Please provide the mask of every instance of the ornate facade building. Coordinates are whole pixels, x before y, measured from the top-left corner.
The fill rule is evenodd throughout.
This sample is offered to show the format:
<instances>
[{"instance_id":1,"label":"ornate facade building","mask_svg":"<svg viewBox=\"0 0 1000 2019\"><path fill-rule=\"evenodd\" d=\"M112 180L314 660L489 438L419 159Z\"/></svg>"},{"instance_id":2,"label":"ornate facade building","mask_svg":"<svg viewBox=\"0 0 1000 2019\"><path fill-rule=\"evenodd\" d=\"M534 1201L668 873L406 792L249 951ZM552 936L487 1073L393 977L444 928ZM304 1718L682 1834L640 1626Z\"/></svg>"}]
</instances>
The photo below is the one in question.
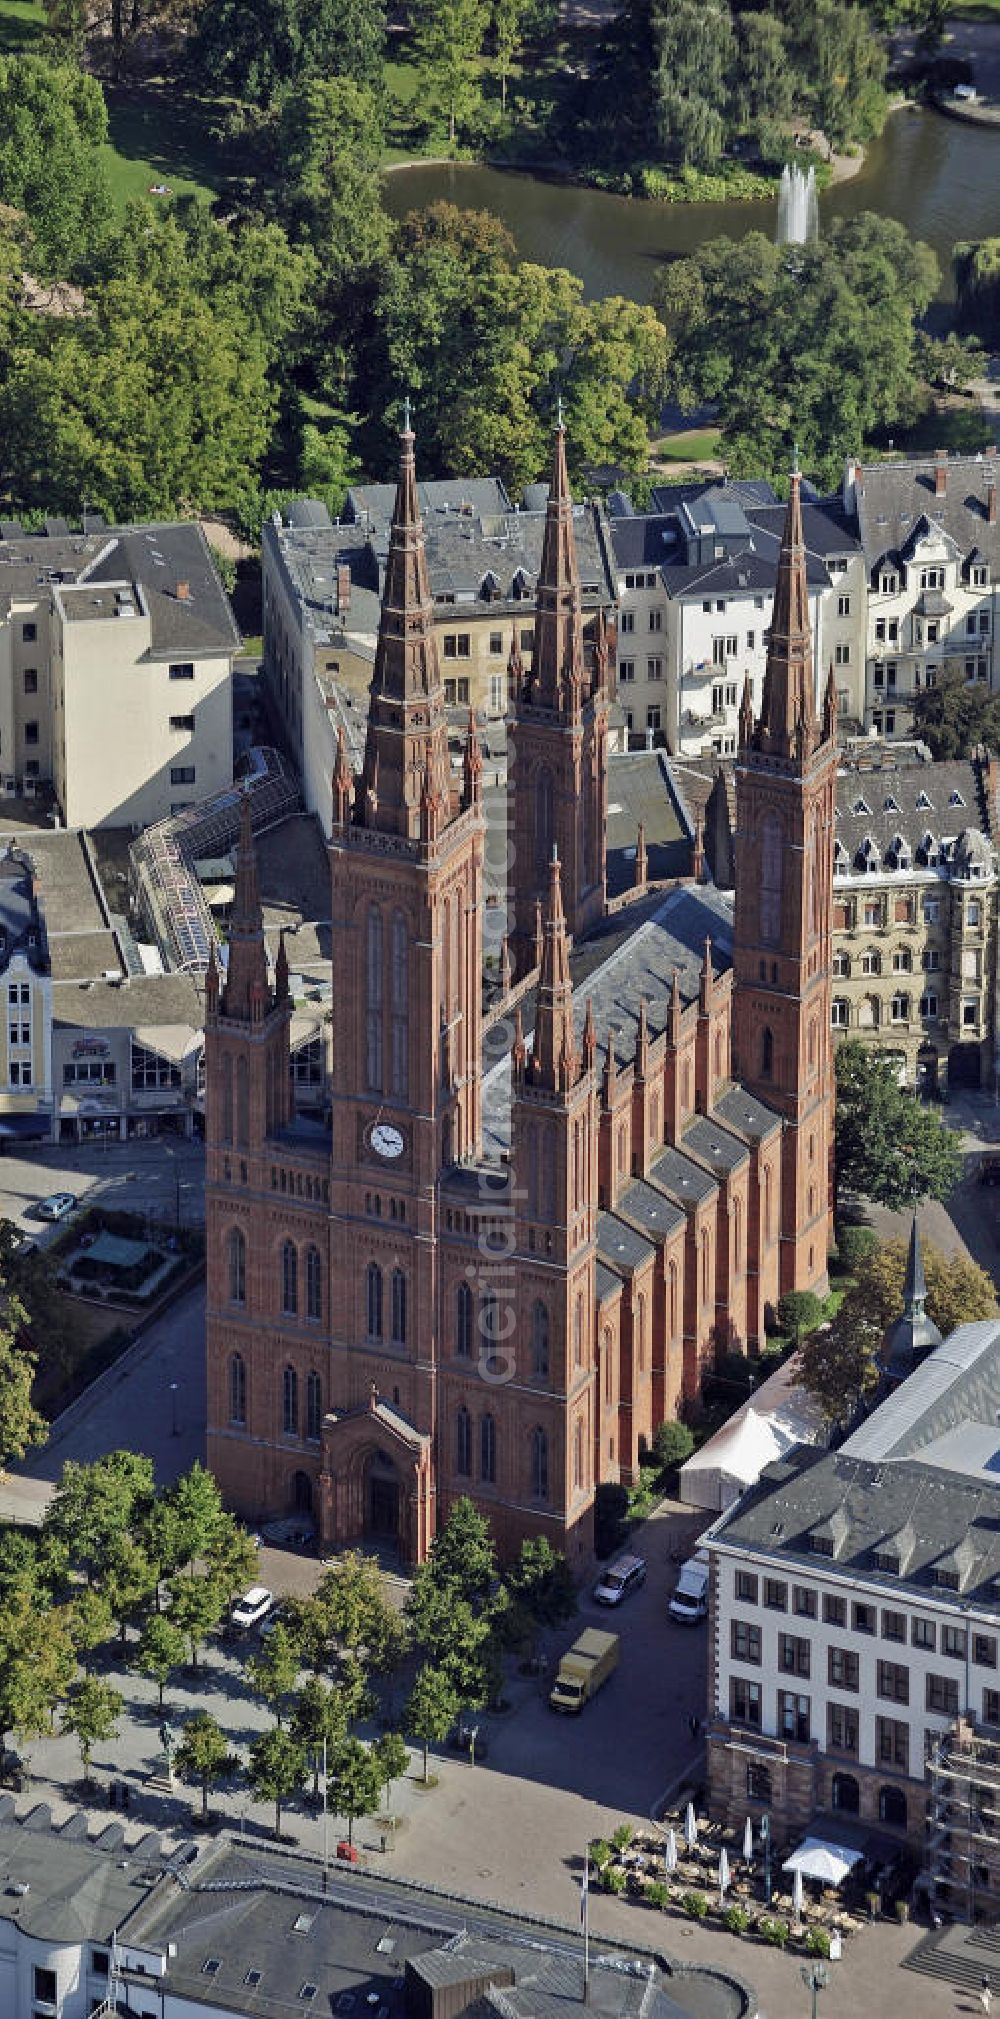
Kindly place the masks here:
<instances>
[{"instance_id":1,"label":"ornate facade building","mask_svg":"<svg viewBox=\"0 0 1000 2019\"><path fill-rule=\"evenodd\" d=\"M518 965L502 955L506 1001L483 1027L485 814L477 730L470 719L458 785L450 777L444 697L417 499L412 434L404 432L363 768L354 779L341 745L333 782L334 1068L329 1126L296 1119L288 1095L288 976L283 947L269 975L248 821L241 841L227 973L209 972L206 1013L209 1459L230 1504L247 1516L311 1510L324 1548L381 1536L418 1562L457 1496L471 1494L508 1553L528 1534L544 1533L580 1567L591 1553L594 1492L601 1481L631 1481L657 1426L694 1393L718 1346L757 1349L768 1309L784 1290L823 1284L829 1232L830 1054L830 895L836 707L832 690L820 721L814 708L798 478L792 480L763 708L741 716L736 909L699 874L668 889L646 890L639 834L635 900L606 913L608 639L602 628L586 654L562 428L556 441L529 679L511 651L510 919Z\"/></svg>"}]
</instances>

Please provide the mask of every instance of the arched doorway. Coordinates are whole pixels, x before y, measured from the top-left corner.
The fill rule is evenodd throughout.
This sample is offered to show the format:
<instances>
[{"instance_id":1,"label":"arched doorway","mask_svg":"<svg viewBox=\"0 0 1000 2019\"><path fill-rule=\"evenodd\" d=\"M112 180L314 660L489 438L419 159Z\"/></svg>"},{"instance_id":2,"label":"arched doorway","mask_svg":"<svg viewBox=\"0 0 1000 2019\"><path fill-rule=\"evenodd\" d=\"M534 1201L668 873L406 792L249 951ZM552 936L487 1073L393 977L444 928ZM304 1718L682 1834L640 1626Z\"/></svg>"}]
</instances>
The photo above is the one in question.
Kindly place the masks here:
<instances>
[{"instance_id":1,"label":"arched doorway","mask_svg":"<svg viewBox=\"0 0 1000 2019\"><path fill-rule=\"evenodd\" d=\"M889 1785L881 1787L879 1794L879 1818L882 1823L890 1827L905 1830L907 1826L907 1807L906 1798L901 1789Z\"/></svg>"},{"instance_id":2,"label":"arched doorway","mask_svg":"<svg viewBox=\"0 0 1000 2019\"><path fill-rule=\"evenodd\" d=\"M365 1469L365 1531L376 1541L398 1543L400 1538L401 1484L395 1462L383 1448L377 1448L370 1456Z\"/></svg>"},{"instance_id":3,"label":"arched doorway","mask_svg":"<svg viewBox=\"0 0 1000 2019\"><path fill-rule=\"evenodd\" d=\"M313 1512L313 1486L309 1475L302 1470L297 1470L294 1475L292 1485L292 1495L293 1509L295 1513L311 1516Z\"/></svg>"},{"instance_id":4,"label":"arched doorway","mask_svg":"<svg viewBox=\"0 0 1000 2019\"><path fill-rule=\"evenodd\" d=\"M835 1810L855 1814L860 1810L860 1794L858 1781L851 1775L839 1772L834 1774L832 1782L832 1805Z\"/></svg>"}]
</instances>

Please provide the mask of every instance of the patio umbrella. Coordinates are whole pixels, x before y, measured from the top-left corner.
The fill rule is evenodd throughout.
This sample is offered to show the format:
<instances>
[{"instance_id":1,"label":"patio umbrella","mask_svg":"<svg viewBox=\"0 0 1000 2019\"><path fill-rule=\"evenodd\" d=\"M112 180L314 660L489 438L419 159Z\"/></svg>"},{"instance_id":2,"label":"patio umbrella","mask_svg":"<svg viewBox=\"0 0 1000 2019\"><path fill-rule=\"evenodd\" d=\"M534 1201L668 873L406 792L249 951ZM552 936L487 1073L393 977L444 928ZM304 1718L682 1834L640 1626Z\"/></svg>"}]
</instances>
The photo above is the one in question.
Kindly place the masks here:
<instances>
[{"instance_id":1,"label":"patio umbrella","mask_svg":"<svg viewBox=\"0 0 1000 2019\"><path fill-rule=\"evenodd\" d=\"M793 1873L792 1896L793 1913L796 1920L801 1920L803 1901L803 1879L801 1869L796 1867Z\"/></svg>"},{"instance_id":2,"label":"patio umbrella","mask_svg":"<svg viewBox=\"0 0 1000 2019\"><path fill-rule=\"evenodd\" d=\"M720 1849L718 1876L720 1895L720 1900L724 1900L726 1892L730 1884L730 1874L728 1857L725 1845Z\"/></svg>"},{"instance_id":3,"label":"patio umbrella","mask_svg":"<svg viewBox=\"0 0 1000 2019\"><path fill-rule=\"evenodd\" d=\"M672 1826L668 1832L665 1847L665 1870L669 1874L676 1870L678 1860L676 1836Z\"/></svg>"},{"instance_id":4,"label":"patio umbrella","mask_svg":"<svg viewBox=\"0 0 1000 2019\"><path fill-rule=\"evenodd\" d=\"M743 1838L743 1858L748 1863L752 1863L754 1854L754 1836L752 1819L748 1816L746 1820Z\"/></svg>"},{"instance_id":5,"label":"patio umbrella","mask_svg":"<svg viewBox=\"0 0 1000 2019\"><path fill-rule=\"evenodd\" d=\"M693 1848L697 1842L698 1831L693 1802L689 1801L686 1808L684 1824L684 1835L686 1844L689 1849Z\"/></svg>"}]
</instances>

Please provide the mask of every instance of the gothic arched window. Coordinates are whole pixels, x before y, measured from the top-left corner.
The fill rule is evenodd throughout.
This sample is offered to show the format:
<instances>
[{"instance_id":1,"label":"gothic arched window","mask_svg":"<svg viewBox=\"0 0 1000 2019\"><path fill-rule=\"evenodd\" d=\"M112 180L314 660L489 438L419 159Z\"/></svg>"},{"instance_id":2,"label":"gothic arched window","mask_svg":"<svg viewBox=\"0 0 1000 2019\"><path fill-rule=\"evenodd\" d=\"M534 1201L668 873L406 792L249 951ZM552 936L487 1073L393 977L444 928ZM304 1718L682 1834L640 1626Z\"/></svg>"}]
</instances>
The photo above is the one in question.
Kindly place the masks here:
<instances>
[{"instance_id":1,"label":"gothic arched window","mask_svg":"<svg viewBox=\"0 0 1000 2019\"><path fill-rule=\"evenodd\" d=\"M496 1483L496 1423L492 1414L486 1413L480 1418L480 1479L486 1483Z\"/></svg>"},{"instance_id":2,"label":"gothic arched window","mask_svg":"<svg viewBox=\"0 0 1000 2019\"><path fill-rule=\"evenodd\" d=\"M369 1091L381 1092L383 1088L383 929L381 912L373 905L368 911L366 945L366 1080Z\"/></svg>"},{"instance_id":3,"label":"gothic arched window","mask_svg":"<svg viewBox=\"0 0 1000 2019\"><path fill-rule=\"evenodd\" d=\"M282 1309L284 1314L295 1316L298 1310L298 1260L297 1249L292 1241L284 1241L282 1248L281 1260L282 1274Z\"/></svg>"},{"instance_id":4,"label":"gothic arched window","mask_svg":"<svg viewBox=\"0 0 1000 2019\"><path fill-rule=\"evenodd\" d=\"M532 1318L532 1372L537 1377L548 1377L550 1362L550 1335L548 1310L543 1300L536 1300L533 1307Z\"/></svg>"},{"instance_id":5,"label":"gothic arched window","mask_svg":"<svg viewBox=\"0 0 1000 2019\"><path fill-rule=\"evenodd\" d=\"M393 1270L391 1279L392 1325L392 1341L396 1344L405 1344L407 1336L407 1279L404 1272L398 1268Z\"/></svg>"},{"instance_id":6,"label":"gothic arched window","mask_svg":"<svg viewBox=\"0 0 1000 2019\"><path fill-rule=\"evenodd\" d=\"M409 934L406 920L402 913L396 912L392 924L392 1092L399 1098L407 1099L409 1076L408 1049L408 950Z\"/></svg>"},{"instance_id":7,"label":"gothic arched window","mask_svg":"<svg viewBox=\"0 0 1000 2019\"><path fill-rule=\"evenodd\" d=\"M366 1327L368 1338L381 1339L383 1331L383 1284L382 1271L376 1263L372 1262L368 1266L366 1273Z\"/></svg>"},{"instance_id":8,"label":"gothic arched window","mask_svg":"<svg viewBox=\"0 0 1000 2019\"><path fill-rule=\"evenodd\" d=\"M246 1364L242 1354L235 1353L230 1357L229 1368L229 1416L231 1422L242 1425L246 1424L246 1399L247 1393Z\"/></svg>"},{"instance_id":9,"label":"gothic arched window","mask_svg":"<svg viewBox=\"0 0 1000 2019\"><path fill-rule=\"evenodd\" d=\"M782 862L783 834L781 821L775 813L767 812L761 821L760 876L760 935L764 944L778 944L781 936Z\"/></svg>"},{"instance_id":10,"label":"gothic arched window","mask_svg":"<svg viewBox=\"0 0 1000 2019\"><path fill-rule=\"evenodd\" d=\"M246 1242L242 1229L234 1228L230 1232L227 1245L228 1292L229 1302L242 1306L246 1300Z\"/></svg>"},{"instance_id":11,"label":"gothic arched window","mask_svg":"<svg viewBox=\"0 0 1000 2019\"><path fill-rule=\"evenodd\" d=\"M473 1294L470 1286L466 1281L458 1285L456 1296L456 1354L461 1357L471 1357L473 1345L474 1303Z\"/></svg>"},{"instance_id":12,"label":"gothic arched window","mask_svg":"<svg viewBox=\"0 0 1000 2019\"><path fill-rule=\"evenodd\" d=\"M549 1451L547 1434L539 1427L535 1427L531 1437L531 1491L534 1499L544 1502L549 1498Z\"/></svg>"},{"instance_id":13,"label":"gothic arched window","mask_svg":"<svg viewBox=\"0 0 1000 2019\"><path fill-rule=\"evenodd\" d=\"M554 836L553 815L553 784L552 775L548 767L543 765L536 769L534 783L535 841L535 869L539 887L543 892L547 885Z\"/></svg>"},{"instance_id":14,"label":"gothic arched window","mask_svg":"<svg viewBox=\"0 0 1000 2019\"><path fill-rule=\"evenodd\" d=\"M582 1419L578 1419L575 1425L573 1445L574 1457L573 1461L574 1487L576 1491L582 1491L585 1485L584 1452L584 1433Z\"/></svg>"},{"instance_id":15,"label":"gothic arched window","mask_svg":"<svg viewBox=\"0 0 1000 2019\"><path fill-rule=\"evenodd\" d=\"M238 1146L246 1148L249 1144L250 1125L249 1120L249 1070L247 1058L240 1056L236 1063L236 1138Z\"/></svg>"},{"instance_id":16,"label":"gothic arched window","mask_svg":"<svg viewBox=\"0 0 1000 2019\"><path fill-rule=\"evenodd\" d=\"M321 1435L322 1405L321 1380L317 1371L311 1370L307 1378L306 1393L306 1435L310 1440L317 1441Z\"/></svg>"},{"instance_id":17,"label":"gothic arched window","mask_svg":"<svg viewBox=\"0 0 1000 2019\"><path fill-rule=\"evenodd\" d=\"M322 1268L319 1250L311 1244L306 1250L306 1303L307 1317L314 1322L322 1319Z\"/></svg>"},{"instance_id":18,"label":"gothic arched window","mask_svg":"<svg viewBox=\"0 0 1000 2019\"><path fill-rule=\"evenodd\" d=\"M298 1435L298 1377L294 1367L286 1366L283 1372L282 1383L283 1417L283 1430L286 1435Z\"/></svg>"},{"instance_id":19,"label":"gothic arched window","mask_svg":"<svg viewBox=\"0 0 1000 2019\"><path fill-rule=\"evenodd\" d=\"M773 1071L774 1046L773 1033L770 1027L765 1027L762 1032L761 1039L761 1071L762 1077L770 1078Z\"/></svg>"},{"instance_id":20,"label":"gothic arched window","mask_svg":"<svg viewBox=\"0 0 1000 2019\"><path fill-rule=\"evenodd\" d=\"M459 1406L456 1416L455 1429L456 1434L455 1451L456 1474L467 1478L471 1473L471 1418L468 1410L464 1404Z\"/></svg>"}]
</instances>

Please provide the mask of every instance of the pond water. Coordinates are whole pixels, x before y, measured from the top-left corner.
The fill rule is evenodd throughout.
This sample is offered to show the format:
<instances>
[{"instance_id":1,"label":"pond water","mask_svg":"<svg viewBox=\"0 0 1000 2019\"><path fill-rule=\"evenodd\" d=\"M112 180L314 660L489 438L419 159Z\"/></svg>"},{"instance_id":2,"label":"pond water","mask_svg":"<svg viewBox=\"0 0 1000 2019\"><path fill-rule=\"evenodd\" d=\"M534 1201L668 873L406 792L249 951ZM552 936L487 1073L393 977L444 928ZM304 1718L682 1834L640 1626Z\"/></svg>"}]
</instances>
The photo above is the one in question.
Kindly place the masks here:
<instances>
[{"instance_id":1,"label":"pond water","mask_svg":"<svg viewBox=\"0 0 1000 2019\"><path fill-rule=\"evenodd\" d=\"M755 229L774 236L778 200L766 203L672 205L631 199L476 165L415 166L389 174L385 184L387 208L397 217L439 199L494 213L509 227L523 257L542 264L566 267L582 278L588 298L620 293L643 302L650 298L657 265L694 249L704 239L724 234L738 238ZM952 294L951 250L955 240L1000 234L1000 130L971 126L925 108L906 108L891 115L882 138L872 146L860 175L820 196L820 222L870 209L901 219L913 235L933 245L942 267L942 295Z\"/></svg>"}]
</instances>

